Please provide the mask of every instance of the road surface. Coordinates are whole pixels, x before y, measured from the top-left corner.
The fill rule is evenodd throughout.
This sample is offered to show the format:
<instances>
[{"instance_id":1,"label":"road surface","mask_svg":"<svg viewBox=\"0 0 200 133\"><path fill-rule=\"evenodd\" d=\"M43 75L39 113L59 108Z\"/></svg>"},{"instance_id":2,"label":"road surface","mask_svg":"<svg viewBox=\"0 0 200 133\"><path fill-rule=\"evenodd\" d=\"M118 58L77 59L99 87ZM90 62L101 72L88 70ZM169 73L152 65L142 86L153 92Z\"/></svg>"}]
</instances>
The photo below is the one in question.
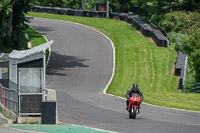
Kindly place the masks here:
<instances>
[{"instance_id":1,"label":"road surface","mask_svg":"<svg viewBox=\"0 0 200 133\"><path fill-rule=\"evenodd\" d=\"M200 113L176 110L167 108L152 106L145 104L142 105L141 114L137 115L137 119L133 120L128 118L128 114L125 109L126 105L124 100L103 94L104 89L112 75L113 63L113 51L111 43L105 36L87 27L68 22L39 18L34 18L30 25L48 38L48 40L52 39L55 41L51 48L51 57L47 69L46 86L50 89L56 89L57 93L58 111L58 117L61 122L84 125L123 133L184 133L199 133L200 129Z\"/></svg>"}]
</instances>

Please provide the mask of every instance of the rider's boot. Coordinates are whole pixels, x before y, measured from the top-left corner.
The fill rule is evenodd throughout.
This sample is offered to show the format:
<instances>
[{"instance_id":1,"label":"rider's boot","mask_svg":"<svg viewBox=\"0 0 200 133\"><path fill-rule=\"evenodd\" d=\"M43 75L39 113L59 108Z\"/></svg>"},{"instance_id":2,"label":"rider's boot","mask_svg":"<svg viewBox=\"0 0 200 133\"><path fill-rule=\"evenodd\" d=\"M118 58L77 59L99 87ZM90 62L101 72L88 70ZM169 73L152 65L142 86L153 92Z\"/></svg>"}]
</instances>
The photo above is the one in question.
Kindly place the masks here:
<instances>
[{"instance_id":1,"label":"rider's boot","mask_svg":"<svg viewBox=\"0 0 200 133\"><path fill-rule=\"evenodd\" d=\"M128 106L127 104L126 110L128 110Z\"/></svg>"},{"instance_id":2,"label":"rider's boot","mask_svg":"<svg viewBox=\"0 0 200 133\"><path fill-rule=\"evenodd\" d=\"M139 104L138 113L139 115L140 112L141 106Z\"/></svg>"}]
</instances>

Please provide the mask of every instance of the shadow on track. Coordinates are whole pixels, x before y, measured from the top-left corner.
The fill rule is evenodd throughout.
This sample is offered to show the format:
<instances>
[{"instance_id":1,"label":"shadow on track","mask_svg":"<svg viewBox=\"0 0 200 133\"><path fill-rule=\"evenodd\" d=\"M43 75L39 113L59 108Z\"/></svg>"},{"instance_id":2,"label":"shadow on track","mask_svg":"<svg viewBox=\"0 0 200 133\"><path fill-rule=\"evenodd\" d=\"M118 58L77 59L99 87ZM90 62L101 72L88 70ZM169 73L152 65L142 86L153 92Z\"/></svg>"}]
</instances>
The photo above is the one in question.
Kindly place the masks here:
<instances>
[{"instance_id":1,"label":"shadow on track","mask_svg":"<svg viewBox=\"0 0 200 133\"><path fill-rule=\"evenodd\" d=\"M85 61L87 61L87 59L83 59L75 56L62 55L55 52L52 52L51 55L49 63L47 67L47 75L53 75L66 76L66 74L62 73L62 69L63 70L67 71L69 68L86 67L90 67L89 66L84 64Z\"/></svg>"},{"instance_id":2,"label":"shadow on track","mask_svg":"<svg viewBox=\"0 0 200 133\"><path fill-rule=\"evenodd\" d=\"M46 35L48 32L55 31L55 29L51 27L47 27L46 25L46 27L42 26L32 26L32 28L36 29L38 32L39 30L42 35Z\"/></svg>"}]
</instances>

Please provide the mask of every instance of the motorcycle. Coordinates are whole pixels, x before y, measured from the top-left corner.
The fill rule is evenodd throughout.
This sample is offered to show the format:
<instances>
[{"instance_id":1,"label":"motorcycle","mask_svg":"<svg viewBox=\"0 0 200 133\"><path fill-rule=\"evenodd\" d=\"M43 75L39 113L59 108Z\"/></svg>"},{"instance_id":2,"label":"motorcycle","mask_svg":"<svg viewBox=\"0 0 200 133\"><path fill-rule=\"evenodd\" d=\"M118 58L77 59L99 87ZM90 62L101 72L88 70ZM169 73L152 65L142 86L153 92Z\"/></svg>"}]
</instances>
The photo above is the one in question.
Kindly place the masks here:
<instances>
[{"instance_id":1,"label":"motorcycle","mask_svg":"<svg viewBox=\"0 0 200 133\"><path fill-rule=\"evenodd\" d=\"M135 93L131 94L131 96L129 100L128 110L129 114L129 118L131 119L135 119L136 118L136 114L140 112L140 110L141 98L139 94Z\"/></svg>"}]
</instances>

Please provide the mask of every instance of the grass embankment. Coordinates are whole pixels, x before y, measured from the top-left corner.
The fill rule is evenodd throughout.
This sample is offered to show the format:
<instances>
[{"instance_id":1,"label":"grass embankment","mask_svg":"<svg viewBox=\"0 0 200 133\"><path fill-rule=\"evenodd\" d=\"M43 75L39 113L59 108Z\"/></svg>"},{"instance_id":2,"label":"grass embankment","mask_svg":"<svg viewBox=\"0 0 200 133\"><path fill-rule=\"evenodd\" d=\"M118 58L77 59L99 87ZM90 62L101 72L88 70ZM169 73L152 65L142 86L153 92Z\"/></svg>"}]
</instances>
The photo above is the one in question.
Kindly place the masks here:
<instances>
[{"instance_id":1,"label":"grass embankment","mask_svg":"<svg viewBox=\"0 0 200 133\"><path fill-rule=\"evenodd\" d=\"M27 13L28 16L54 19L75 22L83 24L94 28L100 31L109 37L113 42L115 46L116 58L116 62L115 75L112 82L107 91L109 93L123 97L125 97L126 90L131 87L133 83L138 83L144 94L144 102L153 104L158 105L177 108L200 111L200 94L187 94L179 93L176 87L176 83L177 77L175 77L173 73L174 69L173 66L176 58L176 54L174 50L169 48L158 47L154 44L147 38L142 35L138 34L136 30L127 24L123 22L115 20L110 19L79 17L60 15L53 14L33 13Z\"/></svg>"},{"instance_id":2,"label":"grass embankment","mask_svg":"<svg viewBox=\"0 0 200 133\"><path fill-rule=\"evenodd\" d=\"M28 28L26 31L26 32L28 35L28 37L32 45L32 47L34 47L46 42L46 40L40 33L35 30L31 28Z\"/></svg>"},{"instance_id":3,"label":"grass embankment","mask_svg":"<svg viewBox=\"0 0 200 133\"><path fill-rule=\"evenodd\" d=\"M45 38L37 31L31 28L28 28L26 31L26 32L28 35L28 37L32 46L33 47L37 46L46 42L47 42ZM46 62L48 60L49 52L49 48L47 48L46 53Z\"/></svg>"}]
</instances>

